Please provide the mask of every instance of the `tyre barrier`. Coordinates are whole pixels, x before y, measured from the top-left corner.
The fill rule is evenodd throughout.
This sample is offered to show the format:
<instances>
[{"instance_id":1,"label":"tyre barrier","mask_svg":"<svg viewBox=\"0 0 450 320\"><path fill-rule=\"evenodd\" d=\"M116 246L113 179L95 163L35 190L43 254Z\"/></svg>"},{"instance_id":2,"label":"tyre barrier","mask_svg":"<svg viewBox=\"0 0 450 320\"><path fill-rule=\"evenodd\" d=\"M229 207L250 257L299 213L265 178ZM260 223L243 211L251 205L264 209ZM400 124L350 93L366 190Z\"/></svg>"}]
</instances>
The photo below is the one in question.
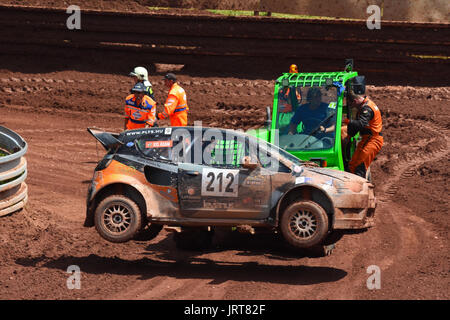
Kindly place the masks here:
<instances>
[{"instance_id":1,"label":"tyre barrier","mask_svg":"<svg viewBox=\"0 0 450 320\"><path fill-rule=\"evenodd\" d=\"M24 155L27 152L28 146L25 140L19 135L10 129L0 126L0 217L12 213L21 209L24 207L28 199L27 193L28 189L25 180L27 176L27 162Z\"/></svg>"}]
</instances>

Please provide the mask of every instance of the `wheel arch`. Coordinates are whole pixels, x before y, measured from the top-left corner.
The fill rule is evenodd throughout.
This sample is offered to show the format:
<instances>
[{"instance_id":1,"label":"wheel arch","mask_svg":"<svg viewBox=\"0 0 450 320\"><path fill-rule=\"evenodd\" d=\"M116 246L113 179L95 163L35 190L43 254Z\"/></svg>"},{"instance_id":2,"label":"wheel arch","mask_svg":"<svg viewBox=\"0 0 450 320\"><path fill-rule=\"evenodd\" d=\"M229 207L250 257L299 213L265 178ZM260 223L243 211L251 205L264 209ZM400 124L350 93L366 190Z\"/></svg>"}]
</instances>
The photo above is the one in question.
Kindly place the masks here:
<instances>
[{"instance_id":1,"label":"wheel arch","mask_svg":"<svg viewBox=\"0 0 450 320\"><path fill-rule=\"evenodd\" d=\"M118 194L126 196L135 201L139 208L144 222L145 224L147 221L147 207L145 199L140 191L136 188L128 184L122 183L113 183L104 187L95 194L93 198L88 205L86 217L85 221L84 226L89 227L94 226L94 217L95 209L100 202L107 197L114 194Z\"/></svg>"},{"instance_id":2,"label":"wheel arch","mask_svg":"<svg viewBox=\"0 0 450 320\"><path fill-rule=\"evenodd\" d=\"M288 206L293 202L300 199L305 200L310 200L315 202L323 207L329 218L329 231L333 225L334 221L334 207L332 199L329 196L324 190L317 186L311 185L301 185L293 188L284 194L280 199L277 206L276 217L276 224L278 227L280 218L283 213Z\"/></svg>"}]
</instances>

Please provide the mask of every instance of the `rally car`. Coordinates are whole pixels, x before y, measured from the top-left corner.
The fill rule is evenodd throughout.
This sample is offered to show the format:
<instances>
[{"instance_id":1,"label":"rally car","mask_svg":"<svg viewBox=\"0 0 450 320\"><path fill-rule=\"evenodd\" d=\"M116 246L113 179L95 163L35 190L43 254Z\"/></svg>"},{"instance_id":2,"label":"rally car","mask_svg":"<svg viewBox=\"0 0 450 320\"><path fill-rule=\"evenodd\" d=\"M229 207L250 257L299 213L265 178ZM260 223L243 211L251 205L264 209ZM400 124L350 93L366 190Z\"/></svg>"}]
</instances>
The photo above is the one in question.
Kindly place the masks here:
<instances>
[{"instance_id":1,"label":"rally car","mask_svg":"<svg viewBox=\"0 0 450 320\"><path fill-rule=\"evenodd\" d=\"M305 162L274 145L239 131L204 127L168 127L131 130L116 134L90 128L89 132L101 143L108 152L96 167L87 197L86 227L94 227L103 238L112 242L124 242L141 237L154 238L163 226L181 231L174 237L180 247L187 242L183 235L193 230L211 231L218 227L236 228L243 226L257 230L280 232L287 242L298 248L308 248L329 244L338 230L365 229L373 225L375 207L374 186L367 180L349 173L319 167L313 163Z\"/></svg>"}]
</instances>

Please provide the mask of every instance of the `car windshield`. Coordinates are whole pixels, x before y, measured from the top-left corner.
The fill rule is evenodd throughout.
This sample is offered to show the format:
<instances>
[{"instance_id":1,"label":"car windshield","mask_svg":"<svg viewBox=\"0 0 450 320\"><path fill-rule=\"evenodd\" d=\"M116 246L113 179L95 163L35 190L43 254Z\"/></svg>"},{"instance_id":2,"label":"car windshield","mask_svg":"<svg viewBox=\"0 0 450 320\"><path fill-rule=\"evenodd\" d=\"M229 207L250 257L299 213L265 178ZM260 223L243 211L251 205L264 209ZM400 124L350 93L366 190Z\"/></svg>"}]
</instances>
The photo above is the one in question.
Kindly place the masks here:
<instances>
[{"instance_id":1,"label":"car windshield","mask_svg":"<svg viewBox=\"0 0 450 320\"><path fill-rule=\"evenodd\" d=\"M172 161L172 148L174 143L169 137L163 136L144 136L139 139L137 139L135 145L139 152L147 158L154 160L161 161Z\"/></svg>"},{"instance_id":2,"label":"car windshield","mask_svg":"<svg viewBox=\"0 0 450 320\"><path fill-rule=\"evenodd\" d=\"M267 155L268 157L275 158L277 154L281 156L283 158L291 162L295 165L299 165L299 166L303 164L303 161L284 150L273 144L267 143L266 141L255 138L256 137L249 136L250 142L251 144L260 146L259 147L258 149L259 153L259 157L260 161L264 161L261 157ZM270 160L265 160L265 161L269 161Z\"/></svg>"},{"instance_id":3,"label":"car windshield","mask_svg":"<svg viewBox=\"0 0 450 320\"><path fill-rule=\"evenodd\" d=\"M290 151L299 150L320 150L333 148L334 144L336 123L337 89L334 87L329 88L321 87L300 87L291 86L287 87L280 87L278 94L276 126L279 131L279 146L283 149Z\"/></svg>"}]
</instances>

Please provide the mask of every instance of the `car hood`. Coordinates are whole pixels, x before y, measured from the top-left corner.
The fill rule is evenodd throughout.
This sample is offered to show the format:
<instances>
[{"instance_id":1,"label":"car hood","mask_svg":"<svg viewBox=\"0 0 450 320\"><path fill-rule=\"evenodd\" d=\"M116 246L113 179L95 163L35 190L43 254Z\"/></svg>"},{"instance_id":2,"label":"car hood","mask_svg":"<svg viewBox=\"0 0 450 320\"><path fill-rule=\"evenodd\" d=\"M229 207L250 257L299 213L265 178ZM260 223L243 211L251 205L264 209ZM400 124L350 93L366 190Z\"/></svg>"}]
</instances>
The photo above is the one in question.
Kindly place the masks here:
<instances>
[{"instance_id":1,"label":"car hood","mask_svg":"<svg viewBox=\"0 0 450 320\"><path fill-rule=\"evenodd\" d=\"M332 177L332 178L340 180L344 182L350 181L362 183L366 182L367 180L361 177L351 173L332 169L320 168L306 168L305 170L315 173Z\"/></svg>"}]
</instances>

